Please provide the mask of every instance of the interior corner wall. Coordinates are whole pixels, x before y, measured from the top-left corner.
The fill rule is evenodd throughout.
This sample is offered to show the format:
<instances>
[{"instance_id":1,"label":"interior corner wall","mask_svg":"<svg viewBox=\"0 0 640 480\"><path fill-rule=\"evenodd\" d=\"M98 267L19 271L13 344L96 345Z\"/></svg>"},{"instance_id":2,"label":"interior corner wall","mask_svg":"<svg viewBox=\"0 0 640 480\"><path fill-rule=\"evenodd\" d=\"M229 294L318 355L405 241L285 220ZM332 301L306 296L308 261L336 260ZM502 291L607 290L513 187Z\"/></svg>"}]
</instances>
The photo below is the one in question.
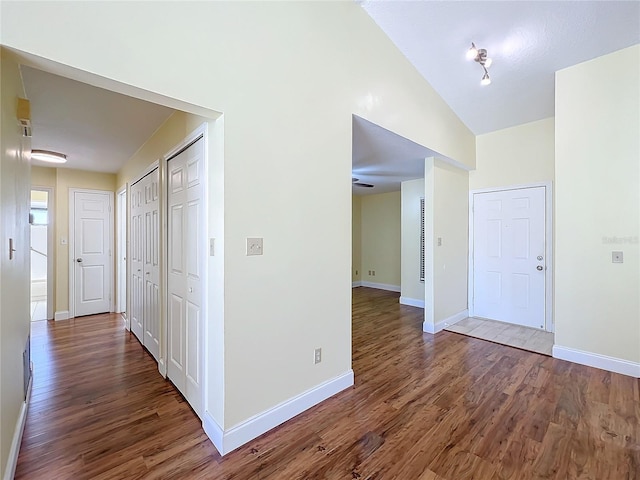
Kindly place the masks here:
<instances>
[{"instance_id":1,"label":"interior corner wall","mask_svg":"<svg viewBox=\"0 0 640 480\"><path fill-rule=\"evenodd\" d=\"M424 281L420 281L421 216L420 207L421 199L425 197L425 182L423 178L401 182L401 303L409 303L416 306L424 303L425 293Z\"/></svg>"},{"instance_id":2,"label":"interior corner wall","mask_svg":"<svg viewBox=\"0 0 640 480\"><path fill-rule=\"evenodd\" d=\"M640 375L640 196L640 44L556 72L555 161L556 192L555 279L555 348L569 349L587 359L599 356L610 357L624 362ZM612 263L612 251L623 251L623 263Z\"/></svg>"},{"instance_id":3,"label":"interior corner wall","mask_svg":"<svg viewBox=\"0 0 640 480\"><path fill-rule=\"evenodd\" d=\"M11 478L19 446L19 437L21 422L26 411L23 387L23 353L30 330L30 238L29 221L30 199L30 166L29 161L30 139L23 137L17 119L17 99L25 94L18 66L14 59L2 48L0 63L0 137L2 141L0 152L0 240L2 247L0 255L0 474L5 478ZM13 258L9 258L9 239L12 239L15 250Z\"/></svg>"},{"instance_id":4,"label":"interior corner wall","mask_svg":"<svg viewBox=\"0 0 640 480\"><path fill-rule=\"evenodd\" d=\"M434 223L433 240L434 300L434 324L451 322L460 315L467 316L468 296L468 232L469 213L468 208L469 172L436 159L435 166L433 209Z\"/></svg>"},{"instance_id":5,"label":"interior corner wall","mask_svg":"<svg viewBox=\"0 0 640 480\"><path fill-rule=\"evenodd\" d=\"M72 2L61 9L59 3L1 2L1 41L35 65L81 81L89 78L103 86L115 84L121 93L146 91L224 114L224 208L224 367L224 432L244 426L249 419L269 417L274 408L292 399L307 398L321 385L341 385L337 380L351 378L351 220L352 119L355 114L471 168L475 168L475 137L360 6L354 2ZM246 237L264 237L264 256L246 256ZM322 346L322 363L313 364L313 349ZM61 29L60 20L74 18Z\"/></svg>"},{"instance_id":6,"label":"interior corner wall","mask_svg":"<svg viewBox=\"0 0 640 480\"><path fill-rule=\"evenodd\" d=\"M469 189L474 190L487 188L512 186L546 182L553 182L555 175L554 169L555 147L554 117L544 119L476 136L476 169L469 172Z\"/></svg>"},{"instance_id":7,"label":"interior corner wall","mask_svg":"<svg viewBox=\"0 0 640 480\"><path fill-rule=\"evenodd\" d=\"M366 195L361 196L361 247L362 259L361 264L363 285L371 284L399 291L401 279L400 255L401 251L401 223L400 219L401 207L401 200L400 191L380 194Z\"/></svg>"},{"instance_id":8,"label":"interior corner wall","mask_svg":"<svg viewBox=\"0 0 640 480\"><path fill-rule=\"evenodd\" d=\"M360 281L362 277L361 262L361 244L362 240L361 235L361 196L357 195L352 195L352 283Z\"/></svg>"},{"instance_id":9,"label":"interior corner wall","mask_svg":"<svg viewBox=\"0 0 640 480\"><path fill-rule=\"evenodd\" d=\"M103 173L64 168L56 168L55 203L54 249L55 253L55 301L54 310L57 314L69 311L69 276L70 272L69 231L69 196L71 188L100 190L115 192L116 188L116 174ZM64 238L66 241L65 245L60 241ZM111 213L115 216L115 207ZM113 272L115 280L115 267Z\"/></svg>"}]
</instances>

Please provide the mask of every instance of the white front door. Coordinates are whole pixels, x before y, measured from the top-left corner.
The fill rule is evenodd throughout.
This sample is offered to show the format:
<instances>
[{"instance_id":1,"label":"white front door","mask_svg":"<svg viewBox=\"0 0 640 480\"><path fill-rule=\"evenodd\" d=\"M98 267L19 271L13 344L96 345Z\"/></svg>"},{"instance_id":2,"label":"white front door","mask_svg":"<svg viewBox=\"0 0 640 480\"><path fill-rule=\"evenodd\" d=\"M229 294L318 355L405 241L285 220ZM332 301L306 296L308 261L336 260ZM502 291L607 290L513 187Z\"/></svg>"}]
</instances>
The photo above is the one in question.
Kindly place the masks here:
<instances>
[{"instance_id":1,"label":"white front door","mask_svg":"<svg viewBox=\"0 0 640 480\"><path fill-rule=\"evenodd\" d=\"M203 276L206 263L204 248L204 141L200 139L185 150L168 161L168 294L168 376L181 392L197 414L201 417L203 400L202 395L203 305L204 301Z\"/></svg>"},{"instance_id":2,"label":"white front door","mask_svg":"<svg viewBox=\"0 0 640 480\"><path fill-rule=\"evenodd\" d=\"M481 317L541 329L545 329L545 285L546 281L545 236L545 186L483 193L474 193L473 198L473 316Z\"/></svg>"},{"instance_id":3,"label":"white front door","mask_svg":"<svg viewBox=\"0 0 640 480\"><path fill-rule=\"evenodd\" d=\"M113 237L112 232L112 210L113 194L109 192L72 192L73 198L73 251L71 256L73 275L74 307L74 315L79 316L110 312L111 298L112 266L111 245Z\"/></svg>"}]
</instances>

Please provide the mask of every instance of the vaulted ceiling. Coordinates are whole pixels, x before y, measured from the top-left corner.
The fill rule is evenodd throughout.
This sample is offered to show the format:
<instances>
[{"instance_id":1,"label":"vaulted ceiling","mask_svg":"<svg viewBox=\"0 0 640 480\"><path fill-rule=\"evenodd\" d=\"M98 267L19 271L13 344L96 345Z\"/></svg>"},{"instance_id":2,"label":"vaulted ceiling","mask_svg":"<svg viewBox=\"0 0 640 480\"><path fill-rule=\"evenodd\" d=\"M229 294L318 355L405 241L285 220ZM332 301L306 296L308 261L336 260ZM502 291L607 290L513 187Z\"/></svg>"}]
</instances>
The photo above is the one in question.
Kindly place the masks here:
<instances>
[{"instance_id":1,"label":"vaulted ceiling","mask_svg":"<svg viewBox=\"0 0 640 480\"><path fill-rule=\"evenodd\" d=\"M390 1L359 0L361 7L365 10L475 135L554 116L554 73L558 70L640 42L640 1ZM32 104L33 148L58 151L69 155L65 167L115 173L174 111L169 108L111 92L24 66L22 72L27 95ZM399 189L400 181L423 176L425 156L438 155L426 146L419 145L358 117L353 118L353 173L361 182L375 184L372 189L354 188L355 194L378 193ZM471 43L487 50L494 63L489 69L492 84L481 86L482 67L464 56Z\"/></svg>"}]
</instances>

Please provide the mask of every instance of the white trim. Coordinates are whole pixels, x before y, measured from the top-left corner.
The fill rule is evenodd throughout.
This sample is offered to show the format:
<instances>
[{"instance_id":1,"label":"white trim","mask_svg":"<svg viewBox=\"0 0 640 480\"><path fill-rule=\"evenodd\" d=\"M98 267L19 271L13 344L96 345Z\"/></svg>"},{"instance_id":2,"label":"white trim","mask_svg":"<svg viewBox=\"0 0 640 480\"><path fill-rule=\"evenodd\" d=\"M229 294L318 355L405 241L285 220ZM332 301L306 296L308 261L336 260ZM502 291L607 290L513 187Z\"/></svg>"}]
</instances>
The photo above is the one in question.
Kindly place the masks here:
<instances>
[{"instance_id":1,"label":"white trim","mask_svg":"<svg viewBox=\"0 0 640 480\"><path fill-rule=\"evenodd\" d=\"M100 194L107 194L108 196L110 213L109 218L109 249L111 253L110 269L109 274L109 295L111 299L109 303L110 312L115 312L114 273L115 262L114 233L114 219L115 215L114 200L114 191L94 189L69 188L69 198L68 253L68 272L69 294L69 305L68 318L75 318L75 268L71 268L74 264L73 255L75 243L75 202L74 195L77 193Z\"/></svg>"},{"instance_id":2,"label":"white trim","mask_svg":"<svg viewBox=\"0 0 640 480\"><path fill-rule=\"evenodd\" d=\"M553 345L552 356L555 358L572 362L596 368L637 378L640 378L640 363L630 361L608 356L557 345Z\"/></svg>"},{"instance_id":3,"label":"white trim","mask_svg":"<svg viewBox=\"0 0 640 480\"><path fill-rule=\"evenodd\" d=\"M425 321L423 324L423 331L431 334L435 334L456 323L464 319L469 317L469 311L465 309L438 322L433 325Z\"/></svg>"},{"instance_id":4,"label":"white trim","mask_svg":"<svg viewBox=\"0 0 640 480\"><path fill-rule=\"evenodd\" d=\"M130 330L129 320L126 315L127 307L127 257L127 228L128 206L128 187L126 184L116 191L116 210L115 214L116 218L116 253L115 258L116 282L115 294L116 300L116 313L124 314L125 324L125 329ZM122 270L120 259L123 255L125 258L124 273ZM124 298L120 298L121 288L121 282L124 282Z\"/></svg>"},{"instance_id":5,"label":"white trim","mask_svg":"<svg viewBox=\"0 0 640 480\"><path fill-rule=\"evenodd\" d=\"M33 375L32 373L28 387L25 401L21 405L16 425L13 436L3 478L3 480L13 480L16 468L25 425L31 396L33 380Z\"/></svg>"},{"instance_id":6,"label":"white trim","mask_svg":"<svg viewBox=\"0 0 640 480\"><path fill-rule=\"evenodd\" d=\"M399 303L405 305L423 308L425 307L425 302L424 300L414 299L413 298L400 296Z\"/></svg>"},{"instance_id":7,"label":"white trim","mask_svg":"<svg viewBox=\"0 0 640 480\"><path fill-rule=\"evenodd\" d=\"M70 318L70 312L68 311L56 311L54 315L54 320L57 321L62 320L66 320Z\"/></svg>"},{"instance_id":8,"label":"white trim","mask_svg":"<svg viewBox=\"0 0 640 480\"><path fill-rule=\"evenodd\" d=\"M395 285L387 284L362 281L360 286L377 289L395 292L400 292L401 290L400 286L399 285Z\"/></svg>"},{"instance_id":9,"label":"white trim","mask_svg":"<svg viewBox=\"0 0 640 480\"><path fill-rule=\"evenodd\" d=\"M350 370L345 373L313 388L249 419L225 431L221 428L209 414L205 412L203 424L203 429L221 455L225 455L243 445L310 408L340 392L354 385L354 372Z\"/></svg>"},{"instance_id":10,"label":"white trim","mask_svg":"<svg viewBox=\"0 0 640 480\"><path fill-rule=\"evenodd\" d=\"M545 279L545 325L544 330L550 332L554 332L553 303L553 207L553 183L549 181L527 184L523 184L501 187L495 187L472 190L469 193L469 226L468 287L468 296L469 316L474 316L474 299L473 295L474 289L474 251L473 247L474 239L474 208L474 194L543 187L545 188L545 254L546 258Z\"/></svg>"},{"instance_id":11,"label":"white trim","mask_svg":"<svg viewBox=\"0 0 640 480\"><path fill-rule=\"evenodd\" d=\"M360 281L353 281L352 284L352 288L360 287L362 286L362 282Z\"/></svg>"}]
</instances>

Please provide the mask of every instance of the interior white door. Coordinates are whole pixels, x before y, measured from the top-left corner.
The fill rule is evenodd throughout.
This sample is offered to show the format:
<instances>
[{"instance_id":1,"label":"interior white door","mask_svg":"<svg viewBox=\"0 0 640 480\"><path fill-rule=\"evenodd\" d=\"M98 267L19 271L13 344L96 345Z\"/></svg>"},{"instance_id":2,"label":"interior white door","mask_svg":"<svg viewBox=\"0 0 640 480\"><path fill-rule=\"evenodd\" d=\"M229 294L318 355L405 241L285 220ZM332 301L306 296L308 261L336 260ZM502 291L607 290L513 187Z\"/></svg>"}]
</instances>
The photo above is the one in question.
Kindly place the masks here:
<instances>
[{"instance_id":1,"label":"interior white door","mask_svg":"<svg viewBox=\"0 0 640 480\"><path fill-rule=\"evenodd\" d=\"M131 297L130 302L130 329L142 344L144 340L143 309L144 288L143 279L143 248L144 244L143 233L143 187L139 182L130 187L130 247L129 251L130 259L131 277L130 293Z\"/></svg>"},{"instance_id":2,"label":"interior white door","mask_svg":"<svg viewBox=\"0 0 640 480\"><path fill-rule=\"evenodd\" d=\"M502 321L535 328L545 328L545 225L545 187L526 188L473 194L473 263L473 290L474 316Z\"/></svg>"},{"instance_id":3,"label":"interior white door","mask_svg":"<svg viewBox=\"0 0 640 480\"><path fill-rule=\"evenodd\" d=\"M74 282L74 315L79 316L110 312L112 269L111 244L112 237L111 230L111 211L112 195L107 192L73 192L74 209L73 214L74 219L73 232L74 238L72 255Z\"/></svg>"},{"instance_id":4,"label":"interior white door","mask_svg":"<svg viewBox=\"0 0 640 480\"><path fill-rule=\"evenodd\" d=\"M168 376L181 392L197 414L201 417L202 407L202 373L203 283L203 275L205 262L204 241L204 141L200 139L185 150L168 161L168 353Z\"/></svg>"},{"instance_id":5,"label":"interior white door","mask_svg":"<svg viewBox=\"0 0 640 480\"><path fill-rule=\"evenodd\" d=\"M159 223L159 173L157 168L143 179L142 184L144 190L143 221L143 237L144 241L143 256L144 289L143 306L144 345L157 361L159 354L160 307L160 292L159 281L160 277L159 266L159 236L160 232Z\"/></svg>"}]
</instances>

